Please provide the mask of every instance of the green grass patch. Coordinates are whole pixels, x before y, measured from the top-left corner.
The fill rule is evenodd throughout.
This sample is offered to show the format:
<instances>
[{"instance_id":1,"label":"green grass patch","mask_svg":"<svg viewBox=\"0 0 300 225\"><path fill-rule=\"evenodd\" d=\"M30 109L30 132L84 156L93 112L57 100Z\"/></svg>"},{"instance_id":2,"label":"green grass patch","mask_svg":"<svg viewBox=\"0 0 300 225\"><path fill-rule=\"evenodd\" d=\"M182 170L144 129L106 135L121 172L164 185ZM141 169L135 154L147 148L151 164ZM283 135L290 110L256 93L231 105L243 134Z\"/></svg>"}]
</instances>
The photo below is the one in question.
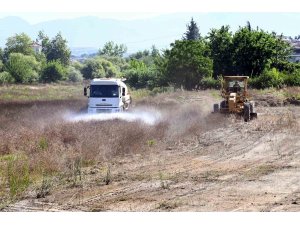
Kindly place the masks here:
<instances>
[{"instance_id":1,"label":"green grass patch","mask_svg":"<svg viewBox=\"0 0 300 225\"><path fill-rule=\"evenodd\" d=\"M137 100L150 96L151 91L147 89L137 89L135 90L131 90L129 91L131 96L133 100Z\"/></svg>"},{"instance_id":2,"label":"green grass patch","mask_svg":"<svg viewBox=\"0 0 300 225\"><path fill-rule=\"evenodd\" d=\"M0 86L0 101L4 102L19 101L32 101L53 100L74 99L78 99L83 98L83 84L39 84L35 85L16 85Z\"/></svg>"}]
</instances>

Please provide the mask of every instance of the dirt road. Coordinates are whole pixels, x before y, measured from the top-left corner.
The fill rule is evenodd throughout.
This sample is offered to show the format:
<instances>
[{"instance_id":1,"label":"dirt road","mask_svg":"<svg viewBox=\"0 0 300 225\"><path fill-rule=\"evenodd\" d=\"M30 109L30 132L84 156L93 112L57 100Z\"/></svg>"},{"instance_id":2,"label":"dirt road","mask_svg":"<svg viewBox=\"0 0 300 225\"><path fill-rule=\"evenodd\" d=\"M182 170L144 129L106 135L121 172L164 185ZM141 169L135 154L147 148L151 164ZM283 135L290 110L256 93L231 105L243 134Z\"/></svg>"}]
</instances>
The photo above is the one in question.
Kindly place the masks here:
<instances>
[{"instance_id":1,"label":"dirt road","mask_svg":"<svg viewBox=\"0 0 300 225\"><path fill-rule=\"evenodd\" d=\"M149 132L137 147L132 143L127 143L127 147L144 150L126 151L121 154L115 154L111 157L103 157L92 165L86 165L80 169L80 178L76 184L70 185L67 179L51 177L51 187L49 193L43 198L36 198L36 187L30 187L22 199L5 207L2 211L165 211L300 211L300 108L295 106L275 107L262 106L257 107L258 119L249 123L245 123L237 117L210 114L212 104L215 100L207 90L206 92L190 92L160 95L149 100L143 100L136 103L136 107L146 105L160 111L162 118L156 125L152 126L144 124L136 128ZM99 121L98 126L113 126L117 121ZM126 131L127 122L119 121ZM114 138L114 133L108 133L109 137ZM132 138L140 140L138 134Z\"/></svg>"}]
</instances>

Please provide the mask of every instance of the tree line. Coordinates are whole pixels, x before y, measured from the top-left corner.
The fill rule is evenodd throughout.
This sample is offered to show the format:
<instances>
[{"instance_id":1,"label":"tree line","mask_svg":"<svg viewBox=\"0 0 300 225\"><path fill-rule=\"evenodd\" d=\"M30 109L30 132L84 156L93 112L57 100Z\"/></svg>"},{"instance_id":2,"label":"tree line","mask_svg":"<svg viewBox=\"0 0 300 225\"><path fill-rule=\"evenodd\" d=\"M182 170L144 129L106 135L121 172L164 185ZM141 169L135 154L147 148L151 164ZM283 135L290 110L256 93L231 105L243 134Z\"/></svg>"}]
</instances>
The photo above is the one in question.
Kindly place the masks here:
<instances>
[{"instance_id":1,"label":"tree line","mask_svg":"<svg viewBox=\"0 0 300 225\"><path fill-rule=\"evenodd\" d=\"M124 55L127 51L127 47L123 44L117 44L111 41L106 43L98 52L96 56L88 58L82 62L70 60L71 52L60 32L52 39L40 31L36 40L41 46L41 52L33 52L32 41L25 33L17 34L8 38L4 49L0 49L0 83L15 83L54 82L61 80L78 81L95 78L108 77L125 77L129 85L134 88L150 88L170 86L185 88L189 90L203 88L215 88L219 86L219 80L226 75L245 75L250 77L250 85L257 88L291 86L300 85L300 64L289 62L292 49L288 42L283 40L282 35L278 35L274 32L268 32L258 28L252 28L250 21L233 33L228 26L223 26L218 29L213 28L206 36L202 36L196 22L192 19L188 24L186 30L181 39L171 43L168 49L159 50L153 45L151 49L139 51L125 57Z\"/></svg>"}]
</instances>

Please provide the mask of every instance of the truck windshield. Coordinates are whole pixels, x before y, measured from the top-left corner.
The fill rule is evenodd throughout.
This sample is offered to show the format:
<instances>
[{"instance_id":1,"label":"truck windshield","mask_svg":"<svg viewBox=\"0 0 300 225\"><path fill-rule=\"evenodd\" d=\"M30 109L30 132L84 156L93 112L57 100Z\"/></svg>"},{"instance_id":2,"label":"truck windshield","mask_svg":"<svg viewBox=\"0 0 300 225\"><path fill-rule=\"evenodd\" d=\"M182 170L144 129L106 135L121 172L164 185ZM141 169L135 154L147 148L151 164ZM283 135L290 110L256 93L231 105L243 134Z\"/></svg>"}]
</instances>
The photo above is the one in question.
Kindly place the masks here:
<instances>
[{"instance_id":1,"label":"truck windshield","mask_svg":"<svg viewBox=\"0 0 300 225\"><path fill-rule=\"evenodd\" d=\"M90 97L108 97L106 98L113 97L119 97L119 89L117 85L91 85L90 88Z\"/></svg>"}]
</instances>

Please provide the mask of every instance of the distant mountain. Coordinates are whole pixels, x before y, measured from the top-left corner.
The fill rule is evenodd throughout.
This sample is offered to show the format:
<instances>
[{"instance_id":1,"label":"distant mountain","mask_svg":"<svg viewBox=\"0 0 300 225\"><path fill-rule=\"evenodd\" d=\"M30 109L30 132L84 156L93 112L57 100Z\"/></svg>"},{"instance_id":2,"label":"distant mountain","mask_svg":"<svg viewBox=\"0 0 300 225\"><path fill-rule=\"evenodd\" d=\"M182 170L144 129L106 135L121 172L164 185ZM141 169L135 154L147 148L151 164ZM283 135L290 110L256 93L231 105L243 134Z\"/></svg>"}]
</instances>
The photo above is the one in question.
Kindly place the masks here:
<instances>
[{"instance_id":1,"label":"distant mountain","mask_svg":"<svg viewBox=\"0 0 300 225\"><path fill-rule=\"evenodd\" d=\"M68 41L68 43L72 50L72 54L80 54L82 49L83 52L95 52L108 41L113 41L117 43L123 43L127 45L129 53L139 50L148 49L154 44L160 49L167 48L172 41L180 39L186 30L186 25L190 20L192 16L200 28L201 35L206 35L211 28L218 28L222 25L230 25L233 32L240 26L244 26L248 20L253 28L259 27L269 31L274 31L289 36L295 36L300 34L299 26L300 22L300 13L176 13L174 14L168 14L147 19L126 20L104 19L96 17L83 17L72 19L67 19L53 20L32 25L18 17L7 17L0 19L0 46L4 46L8 37L16 33L25 32L34 39L36 38L39 30L44 30L46 34L52 37L61 31L63 35Z\"/></svg>"}]
</instances>

